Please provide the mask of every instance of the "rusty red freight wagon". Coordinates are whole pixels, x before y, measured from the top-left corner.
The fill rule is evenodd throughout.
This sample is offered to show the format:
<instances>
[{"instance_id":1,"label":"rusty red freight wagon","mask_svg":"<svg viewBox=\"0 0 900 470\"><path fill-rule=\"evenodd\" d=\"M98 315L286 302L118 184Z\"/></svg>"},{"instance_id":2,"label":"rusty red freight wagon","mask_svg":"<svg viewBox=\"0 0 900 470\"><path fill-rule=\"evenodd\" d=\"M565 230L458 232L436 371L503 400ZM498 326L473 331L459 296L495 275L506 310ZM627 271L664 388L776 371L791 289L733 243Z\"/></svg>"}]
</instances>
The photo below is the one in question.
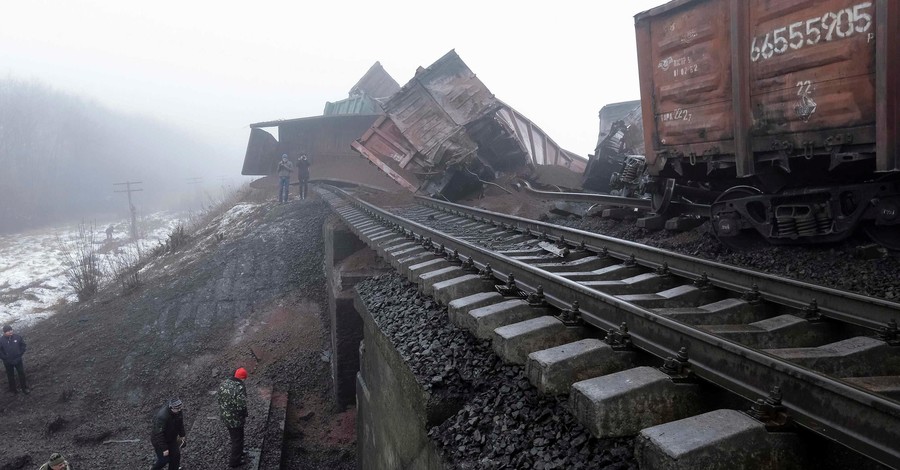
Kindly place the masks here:
<instances>
[{"instance_id":1,"label":"rusty red freight wagon","mask_svg":"<svg viewBox=\"0 0 900 470\"><path fill-rule=\"evenodd\" d=\"M454 200L476 192L486 183L492 183L505 175L516 175L559 186L577 187L586 164L585 159L561 147L534 123L510 106L495 97L454 51L450 51L427 68L420 68L412 79L382 104L385 113L352 145L354 149L407 190Z\"/></svg>"},{"instance_id":2,"label":"rusty red freight wagon","mask_svg":"<svg viewBox=\"0 0 900 470\"><path fill-rule=\"evenodd\" d=\"M668 202L680 197L709 204L714 229L721 240L736 237L752 228L774 243L830 241L845 238L860 224L879 242L900 249L900 135L900 2L890 0L676 0L635 16L647 164L653 179L656 211L664 213Z\"/></svg>"}]
</instances>

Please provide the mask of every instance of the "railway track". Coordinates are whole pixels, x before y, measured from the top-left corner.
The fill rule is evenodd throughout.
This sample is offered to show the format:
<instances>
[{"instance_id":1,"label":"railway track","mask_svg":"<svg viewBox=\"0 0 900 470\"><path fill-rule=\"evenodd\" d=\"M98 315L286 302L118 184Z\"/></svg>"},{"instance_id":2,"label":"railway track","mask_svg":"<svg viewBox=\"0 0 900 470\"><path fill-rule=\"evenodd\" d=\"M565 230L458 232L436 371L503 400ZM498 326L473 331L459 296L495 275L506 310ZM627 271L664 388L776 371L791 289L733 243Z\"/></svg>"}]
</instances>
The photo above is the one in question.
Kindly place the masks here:
<instances>
[{"instance_id":1,"label":"railway track","mask_svg":"<svg viewBox=\"0 0 900 470\"><path fill-rule=\"evenodd\" d=\"M657 357L674 380L709 382L748 400L752 415L772 429L797 424L891 467L900 467L900 403L896 402L900 388L900 344L896 321L900 314L899 304L711 262L595 234L424 198L417 199L417 205L387 211L359 200L335 187L321 193L350 228L377 252L395 252L394 264L436 255L465 270L495 279L502 294L554 307L556 321L582 337L605 337L613 347L635 349Z\"/></svg>"}]
</instances>

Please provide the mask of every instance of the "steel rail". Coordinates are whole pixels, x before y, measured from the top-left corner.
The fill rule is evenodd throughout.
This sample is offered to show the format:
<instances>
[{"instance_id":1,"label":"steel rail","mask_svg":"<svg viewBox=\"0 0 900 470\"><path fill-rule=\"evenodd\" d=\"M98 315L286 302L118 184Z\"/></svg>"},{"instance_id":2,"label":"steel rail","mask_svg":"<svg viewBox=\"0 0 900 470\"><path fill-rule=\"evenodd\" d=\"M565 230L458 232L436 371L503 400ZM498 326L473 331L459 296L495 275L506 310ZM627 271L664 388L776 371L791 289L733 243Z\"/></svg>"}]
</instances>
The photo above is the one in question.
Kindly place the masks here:
<instances>
[{"instance_id":1,"label":"steel rail","mask_svg":"<svg viewBox=\"0 0 900 470\"><path fill-rule=\"evenodd\" d=\"M887 465L900 468L900 409L898 403L760 351L754 350L675 321L638 306L511 258L507 257L390 213L338 190L340 195L371 217L392 223L406 230L431 238L432 242L474 260L479 267L489 264L497 277L504 279L513 274L519 287L528 292L535 292L538 286L542 286L547 302L559 308L569 308L577 300L584 322L606 331L626 323L635 346L661 358L674 357L680 348L687 347L691 372L699 377L753 401L766 395L773 386L779 386L783 393L783 403L796 423Z\"/></svg>"},{"instance_id":2,"label":"steel rail","mask_svg":"<svg viewBox=\"0 0 900 470\"><path fill-rule=\"evenodd\" d=\"M598 204L604 204L612 206L625 207L649 211L652 209L652 201L648 199L638 198L631 198L606 194L594 193L560 192L548 191L544 191L533 188L527 181L520 182L527 192L543 198L579 202L584 202ZM688 203L679 201L672 201L667 205L673 209L675 213L696 215L704 217L709 217L710 211L710 205Z\"/></svg>"},{"instance_id":3,"label":"steel rail","mask_svg":"<svg viewBox=\"0 0 900 470\"><path fill-rule=\"evenodd\" d=\"M555 240L563 238L569 243L578 245L582 240L590 251L600 252L605 246L615 257L624 258L634 254L638 263L655 269L667 263L669 270L678 275L691 279L697 279L701 273L705 273L713 284L729 290L741 292L757 286L763 298L769 301L801 310L815 301L822 316L878 331L891 320L900 320L900 303L870 297L751 270L700 259L598 234L452 203L416 196L417 200L423 205L510 225L516 229L539 235L546 234L548 238Z\"/></svg>"}]
</instances>

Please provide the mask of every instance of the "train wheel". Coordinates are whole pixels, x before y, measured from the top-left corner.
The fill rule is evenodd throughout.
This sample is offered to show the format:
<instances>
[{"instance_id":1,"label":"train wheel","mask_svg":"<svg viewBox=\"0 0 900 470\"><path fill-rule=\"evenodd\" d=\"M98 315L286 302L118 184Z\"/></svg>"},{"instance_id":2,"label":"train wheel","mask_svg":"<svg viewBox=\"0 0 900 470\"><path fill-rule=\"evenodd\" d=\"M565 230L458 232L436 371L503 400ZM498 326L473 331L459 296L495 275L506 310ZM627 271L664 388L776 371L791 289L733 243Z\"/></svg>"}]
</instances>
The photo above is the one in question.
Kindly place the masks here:
<instances>
[{"instance_id":1,"label":"train wheel","mask_svg":"<svg viewBox=\"0 0 900 470\"><path fill-rule=\"evenodd\" d=\"M877 199L875 207L877 214L876 220L869 222L863 226L866 233L873 241L886 248L893 251L900 251L900 196L895 193L900 190L900 186L895 186L893 195L889 194Z\"/></svg>"},{"instance_id":2,"label":"train wheel","mask_svg":"<svg viewBox=\"0 0 900 470\"><path fill-rule=\"evenodd\" d=\"M750 186L735 186L722 193L710 207L710 220L714 233L719 241L732 248L739 250L746 250L760 244L761 238L755 230L746 230L743 217L732 202L739 199L763 194L761 190Z\"/></svg>"},{"instance_id":3,"label":"train wheel","mask_svg":"<svg viewBox=\"0 0 900 470\"><path fill-rule=\"evenodd\" d=\"M662 191L654 191L651 200L651 207L654 213L662 215L667 211L674 193L675 183L675 179L668 178L663 185Z\"/></svg>"},{"instance_id":4,"label":"train wheel","mask_svg":"<svg viewBox=\"0 0 900 470\"><path fill-rule=\"evenodd\" d=\"M877 225L873 222L865 225L864 230L869 237L871 239L876 243L892 251L900 251L900 225Z\"/></svg>"}]
</instances>

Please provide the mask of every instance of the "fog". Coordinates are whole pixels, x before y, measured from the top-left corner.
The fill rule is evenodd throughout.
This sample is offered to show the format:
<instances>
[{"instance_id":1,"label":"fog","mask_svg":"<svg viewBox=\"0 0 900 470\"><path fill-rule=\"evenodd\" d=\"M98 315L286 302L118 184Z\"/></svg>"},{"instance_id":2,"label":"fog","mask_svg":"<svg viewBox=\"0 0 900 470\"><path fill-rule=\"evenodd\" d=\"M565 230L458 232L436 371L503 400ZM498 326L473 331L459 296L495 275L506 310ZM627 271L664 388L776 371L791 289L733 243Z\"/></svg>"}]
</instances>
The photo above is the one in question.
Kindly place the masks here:
<instances>
[{"instance_id":1,"label":"fog","mask_svg":"<svg viewBox=\"0 0 900 470\"><path fill-rule=\"evenodd\" d=\"M49 223L101 217L113 218L129 212L127 193L116 193L127 188L115 183L134 182L133 204L143 213L151 210L180 208L198 210L217 194L202 195L218 185L237 185L235 178L220 178L220 175L234 174L234 169L222 166L217 160L223 151L200 141L180 130L150 118L112 111L95 102L54 90L39 82L0 78L0 201L0 233L45 225ZM203 178L198 186L194 178Z\"/></svg>"},{"instance_id":2,"label":"fog","mask_svg":"<svg viewBox=\"0 0 900 470\"><path fill-rule=\"evenodd\" d=\"M385 2L339 1L310 3L275 1L260 5L232 2L164 0L140 4L95 0L0 2L0 73L8 87L32 87L35 102L0 111L11 122L38 118L51 123L36 133L16 135L17 143L33 150L29 155L1 153L3 193L15 192L16 220L72 213L69 206L81 203L104 210L121 202L110 185L127 180L142 180L146 191L185 185L185 178L238 177L251 123L321 114L326 101L339 101L376 60L401 84L408 82L418 66L427 66L453 48L495 95L533 120L562 146L584 156L593 151L598 131L597 111L605 104L639 98L633 19L634 14L664 3L660 0L634 0L627 2L561 2L542 6L510 1L417 2L409 0ZM42 173L29 183L21 177L30 170ZM11 201L4 198L1 208L9 213ZM65 135L50 136L55 129ZM22 143L30 136L38 141Z\"/></svg>"}]
</instances>

